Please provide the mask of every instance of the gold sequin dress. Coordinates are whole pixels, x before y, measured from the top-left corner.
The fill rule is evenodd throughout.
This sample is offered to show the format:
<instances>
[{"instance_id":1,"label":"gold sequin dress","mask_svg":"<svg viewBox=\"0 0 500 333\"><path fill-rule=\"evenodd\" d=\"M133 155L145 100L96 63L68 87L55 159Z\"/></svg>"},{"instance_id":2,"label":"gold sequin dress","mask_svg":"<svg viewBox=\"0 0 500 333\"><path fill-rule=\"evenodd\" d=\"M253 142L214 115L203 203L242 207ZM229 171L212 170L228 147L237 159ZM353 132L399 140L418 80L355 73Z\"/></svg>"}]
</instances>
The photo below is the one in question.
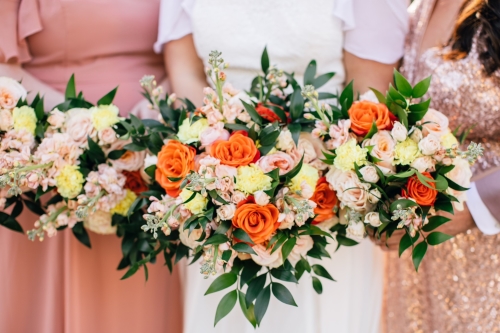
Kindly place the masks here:
<instances>
[{"instance_id":1,"label":"gold sequin dress","mask_svg":"<svg viewBox=\"0 0 500 333\"><path fill-rule=\"evenodd\" d=\"M383 321L387 333L441 333L500 332L500 235L492 236L485 236L475 227L438 246L429 248L417 274L412 264L409 250L399 259L397 252L389 252L387 261ZM442 59L443 48L431 48L418 57L418 51L431 14L437 0L419 0L412 5L410 34L408 37L404 61L403 73L413 84L432 74L432 82L428 94L432 99L431 107L445 113L450 119L450 128L453 129L461 125L463 129L476 125L469 136L470 140L483 143L486 149L485 156L474 166L474 174L479 174L489 169L500 165L500 71L495 72L492 76L486 77L479 62L476 48L481 46L474 45L467 58L456 61L446 61Z\"/></svg>"}]
</instances>

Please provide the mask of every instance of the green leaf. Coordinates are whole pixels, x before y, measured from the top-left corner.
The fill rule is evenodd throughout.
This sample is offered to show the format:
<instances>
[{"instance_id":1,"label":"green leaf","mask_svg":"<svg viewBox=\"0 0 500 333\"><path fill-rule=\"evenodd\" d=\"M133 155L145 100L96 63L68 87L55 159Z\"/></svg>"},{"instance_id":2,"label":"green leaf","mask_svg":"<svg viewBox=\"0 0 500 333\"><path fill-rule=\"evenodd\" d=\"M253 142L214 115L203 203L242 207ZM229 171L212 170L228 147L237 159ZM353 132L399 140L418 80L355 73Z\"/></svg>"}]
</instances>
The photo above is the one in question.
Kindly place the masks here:
<instances>
[{"instance_id":1,"label":"green leaf","mask_svg":"<svg viewBox=\"0 0 500 333\"><path fill-rule=\"evenodd\" d=\"M280 133L280 131L278 130L274 130L269 133L268 132L270 131L265 131L269 128L273 128L271 127L266 127L261 133L259 138L262 146L269 146L272 145L273 147Z\"/></svg>"},{"instance_id":2,"label":"green leaf","mask_svg":"<svg viewBox=\"0 0 500 333\"><path fill-rule=\"evenodd\" d=\"M236 303L238 295L237 294L237 290L233 290L224 296L221 300L217 308L216 313L214 324L214 326L223 318L231 312L231 311L234 307Z\"/></svg>"},{"instance_id":3,"label":"green leaf","mask_svg":"<svg viewBox=\"0 0 500 333\"><path fill-rule=\"evenodd\" d=\"M339 98L339 102L342 108L342 113L344 117L348 118L348 111L352 105L352 104L354 100L354 94L353 81L351 81L344 89L341 94Z\"/></svg>"},{"instance_id":4,"label":"green leaf","mask_svg":"<svg viewBox=\"0 0 500 333\"><path fill-rule=\"evenodd\" d=\"M24 232L21 226L14 217L10 216L4 212L0 212L0 224L9 229L17 232L24 233Z\"/></svg>"},{"instance_id":5,"label":"green leaf","mask_svg":"<svg viewBox=\"0 0 500 333\"><path fill-rule=\"evenodd\" d=\"M221 221L220 224L215 231L216 234L224 234L228 231L232 224L233 223L229 220L223 220L225 221Z\"/></svg>"},{"instance_id":6,"label":"green leaf","mask_svg":"<svg viewBox=\"0 0 500 333\"><path fill-rule=\"evenodd\" d=\"M435 179L435 186L436 190L441 191L445 191L448 187L449 185L447 180L446 177L443 176L439 174L438 173Z\"/></svg>"},{"instance_id":7,"label":"green leaf","mask_svg":"<svg viewBox=\"0 0 500 333\"><path fill-rule=\"evenodd\" d=\"M417 245L415 247L412 254L413 263L416 270L417 271L424 256L426 252L428 247L427 243L423 241Z\"/></svg>"},{"instance_id":8,"label":"green leaf","mask_svg":"<svg viewBox=\"0 0 500 333\"><path fill-rule=\"evenodd\" d=\"M447 212L451 214L455 213L454 212L453 206L450 198L442 193L438 193L436 202L434 203L434 207L437 211L439 210Z\"/></svg>"},{"instance_id":9,"label":"green leaf","mask_svg":"<svg viewBox=\"0 0 500 333\"><path fill-rule=\"evenodd\" d=\"M390 108L390 109L398 118L401 123L408 129L408 115L404 109L399 105L394 102L392 102Z\"/></svg>"},{"instance_id":10,"label":"green leaf","mask_svg":"<svg viewBox=\"0 0 500 333\"><path fill-rule=\"evenodd\" d=\"M375 95L380 103L385 104L387 103L386 100L385 96L379 91L377 89L373 88L370 87L370 89Z\"/></svg>"},{"instance_id":11,"label":"green leaf","mask_svg":"<svg viewBox=\"0 0 500 333\"><path fill-rule=\"evenodd\" d=\"M456 183L447 177L444 177L447 182L447 186L448 184L450 188L457 191L467 191L469 188L462 187L462 186Z\"/></svg>"},{"instance_id":12,"label":"green leaf","mask_svg":"<svg viewBox=\"0 0 500 333\"><path fill-rule=\"evenodd\" d=\"M298 146L298 142L300 137L300 133L302 129L302 127L301 125L296 123L297 124L289 124L287 127L291 133L293 139L296 146Z\"/></svg>"},{"instance_id":13,"label":"green leaf","mask_svg":"<svg viewBox=\"0 0 500 333\"><path fill-rule=\"evenodd\" d=\"M34 213L40 216L44 214L45 214L45 212L41 207L40 205L32 201L25 199L24 198L24 203L27 208Z\"/></svg>"},{"instance_id":14,"label":"green leaf","mask_svg":"<svg viewBox=\"0 0 500 333\"><path fill-rule=\"evenodd\" d=\"M295 237L291 237L293 238L289 238L284 244L281 249L282 253L283 261L285 261L295 246L297 241L297 238Z\"/></svg>"},{"instance_id":15,"label":"green leaf","mask_svg":"<svg viewBox=\"0 0 500 333\"><path fill-rule=\"evenodd\" d=\"M37 119L37 120L41 120L44 118L45 114L44 105L44 101L42 97L36 104L36 105L34 109Z\"/></svg>"},{"instance_id":16,"label":"green leaf","mask_svg":"<svg viewBox=\"0 0 500 333\"><path fill-rule=\"evenodd\" d=\"M431 75L423 80L417 83L413 88L412 93L412 97L415 98L420 98L424 96L427 92L430 85L431 79Z\"/></svg>"},{"instance_id":17,"label":"green leaf","mask_svg":"<svg viewBox=\"0 0 500 333\"><path fill-rule=\"evenodd\" d=\"M207 240L203 245L203 246L212 245L216 245L224 243L229 241L228 237L226 235L220 234L215 234Z\"/></svg>"},{"instance_id":18,"label":"green leaf","mask_svg":"<svg viewBox=\"0 0 500 333\"><path fill-rule=\"evenodd\" d=\"M312 266L312 269L316 275L317 275L330 280L335 281L333 278L323 266L316 264Z\"/></svg>"},{"instance_id":19,"label":"green leaf","mask_svg":"<svg viewBox=\"0 0 500 333\"><path fill-rule=\"evenodd\" d=\"M124 280L130 277L136 273L140 266L136 263L137 264L132 265L127 271L121 278L121 280Z\"/></svg>"},{"instance_id":20,"label":"green leaf","mask_svg":"<svg viewBox=\"0 0 500 333\"><path fill-rule=\"evenodd\" d=\"M297 279L291 271L282 269L272 269L270 272L273 277L280 280L289 282L298 283Z\"/></svg>"},{"instance_id":21,"label":"green leaf","mask_svg":"<svg viewBox=\"0 0 500 333\"><path fill-rule=\"evenodd\" d=\"M288 238L286 234L282 233L278 239L273 245L273 247L271 251L271 254L280 249L282 245Z\"/></svg>"},{"instance_id":22,"label":"green leaf","mask_svg":"<svg viewBox=\"0 0 500 333\"><path fill-rule=\"evenodd\" d=\"M23 205L22 200L17 200L17 201L10 215L11 217L15 219L16 218L22 213L23 209Z\"/></svg>"},{"instance_id":23,"label":"green leaf","mask_svg":"<svg viewBox=\"0 0 500 333\"><path fill-rule=\"evenodd\" d=\"M247 111L254 122L260 125L262 124L262 118L258 113L253 105L249 104L242 100L240 100L242 103L246 111Z\"/></svg>"},{"instance_id":24,"label":"green leaf","mask_svg":"<svg viewBox=\"0 0 500 333\"><path fill-rule=\"evenodd\" d=\"M338 234L336 235L336 239L339 245L346 246L354 246L358 244L360 244L354 240L351 239L342 235Z\"/></svg>"},{"instance_id":25,"label":"green leaf","mask_svg":"<svg viewBox=\"0 0 500 333\"><path fill-rule=\"evenodd\" d=\"M97 105L110 105L112 104L117 91L118 87L116 87L105 95L105 96L98 100Z\"/></svg>"},{"instance_id":26,"label":"green leaf","mask_svg":"<svg viewBox=\"0 0 500 333\"><path fill-rule=\"evenodd\" d=\"M302 95L300 87L297 89L295 89L290 98L291 103L290 108L290 115L292 119L292 120L296 120L302 118L302 116L304 108L304 99Z\"/></svg>"},{"instance_id":27,"label":"green leaf","mask_svg":"<svg viewBox=\"0 0 500 333\"><path fill-rule=\"evenodd\" d=\"M273 282L271 286L273 295L280 301L283 303L293 306L297 306L293 297L289 290L283 285L279 283L275 282Z\"/></svg>"},{"instance_id":28,"label":"green leaf","mask_svg":"<svg viewBox=\"0 0 500 333\"><path fill-rule=\"evenodd\" d=\"M73 74L72 74L67 84L65 94L65 99L67 100L71 98L76 98L75 75Z\"/></svg>"},{"instance_id":29,"label":"green leaf","mask_svg":"<svg viewBox=\"0 0 500 333\"><path fill-rule=\"evenodd\" d=\"M269 54L268 56L267 45L264 49L264 50L261 57L261 66L262 70L266 75L270 65Z\"/></svg>"},{"instance_id":30,"label":"green leaf","mask_svg":"<svg viewBox=\"0 0 500 333\"><path fill-rule=\"evenodd\" d=\"M301 277L305 271L311 272L311 268L308 262L305 258L301 258L297 263L295 266L295 272L296 270L295 276L297 280L300 280Z\"/></svg>"},{"instance_id":31,"label":"green leaf","mask_svg":"<svg viewBox=\"0 0 500 333\"><path fill-rule=\"evenodd\" d=\"M108 158L112 160L116 160L122 157L126 152L125 148L120 150L116 150L112 151L108 154Z\"/></svg>"},{"instance_id":32,"label":"green leaf","mask_svg":"<svg viewBox=\"0 0 500 333\"><path fill-rule=\"evenodd\" d=\"M255 251L252 248L252 247L245 243L238 243L232 246L232 248L236 251L242 253L254 254L256 255Z\"/></svg>"},{"instance_id":33,"label":"green leaf","mask_svg":"<svg viewBox=\"0 0 500 333\"><path fill-rule=\"evenodd\" d=\"M377 133L378 131L378 129L375 120L372 124L372 125L369 132L366 135L364 139L369 139L373 137L373 135Z\"/></svg>"},{"instance_id":34,"label":"green leaf","mask_svg":"<svg viewBox=\"0 0 500 333\"><path fill-rule=\"evenodd\" d=\"M401 239L399 245L399 257L401 257L402 253L411 246L417 241L420 235L418 232L414 238L411 238L409 234L407 232Z\"/></svg>"},{"instance_id":35,"label":"green leaf","mask_svg":"<svg viewBox=\"0 0 500 333\"><path fill-rule=\"evenodd\" d=\"M229 272L221 275L216 278L211 284L205 294L206 295L220 291L229 287L236 283L237 279L237 275L234 273Z\"/></svg>"},{"instance_id":36,"label":"green leaf","mask_svg":"<svg viewBox=\"0 0 500 333\"><path fill-rule=\"evenodd\" d=\"M258 296L264 287L266 282L266 278L267 274L263 274L253 279L248 283L248 287L247 292L245 298L247 306L248 305L252 303Z\"/></svg>"},{"instance_id":37,"label":"green leaf","mask_svg":"<svg viewBox=\"0 0 500 333\"><path fill-rule=\"evenodd\" d=\"M314 80L314 78L316 75L317 65L315 60L311 60L306 69L304 75L304 86L307 85L312 85Z\"/></svg>"},{"instance_id":38,"label":"green leaf","mask_svg":"<svg viewBox=\"0 0 500 333\"><path fill-rule=\"evenodd\" d=\"M88 150L88 155L94 163L98 164L102 164L106 162L106 157L103 150L102 149L99 145L88 136L87 140L88 142L89 149Z\"/></svg>"},{"instance_id":39,"label":"green leaf","mask_svg":"<svg viewBox=\"0 0 500 333\"><path fill-rule=\"evenodd\" d=\"M412 87L405 77L395 69L394 70L394 80L396 87L400 93L406 97L411 97L412 95Z\"/></svg>"},{"instance_id":40,"label":"green leaf","mask_svg":"<svg viewBox=\"0 0 500 333\"><path fill-rule=\"evenodd\" d=\"M235 229L233 232L233 237L237 238L237 239L247 243L254 244L252 240L248 234L242 229Z\"/></svg>"},{"instance_id":41,"label":"green leaf","mask_svg":"<svg viewBox=\"0 0 500 333\"><path fill-rule=\"evenodd\" d=\"M244 285L255 277L262 268L263 267L259 265L252 260L247 260L245 261L244 262L244 266L241 273L240 280L240 286L242 289Z\"/></svg>"},{"instance_id":42,"label":"green leaf","mask_svg":"<svg viewBox=\"0 0 500 333\"><path fill-rule=\"evenodd\" d=\"M425 186L431 189L435 189L434 188L430 183L435 183L435 180L427 177L422 174L419 172L416 173L416 174L419 181Z\"/></svg>"},{"instance_id":43,"label":"green leaf","mask_svg":"<svg viewBox=\"0 0 500 333\"><path fill-rule=\"evenodd\" d=\"M255 305L255 315L257 323L259 326L267 310L269 304L271 291L270 290L270 285L269 285L261 291L258 296Z\"/></svg>"},{"instance_id":44,"label":"green leaf","mask_svg":"<svg viewBox=\"0 0 500 333\"><path fill-rule=\"evenodd\" d=\"M322 284L320 280L316 277L312 277L312 283L313 287L317 294L322 294L323 290Z\"/></svg>"},{"instance_id":45,"label":"green leaf","mask_svg":"<svg viewBox=\"0 0 500 333\"><path fill-rule=\"evenodd\" d=\"M406 208L418 206L419 205L415 202L411 200L407 199L401 199L394 201L390 206L390 211L392 212L397 209L398 209L398 206L401 206L402 209L406 209Z\"/></svg>"},{"instance_id":46,"label":"green leaf","mask_svg":"<svg viewBox=\"0 0 500 333\"><path fill-rule=\"evenodd\" d=\"M437 245L442 243L454 237L440 232L431 232L427 237L427 241L429 245Z\"/></svg>"},{"instance_id":47,"label":"green leaf","mask_svg":"<svg viewBox=\"0 0 500 333\"><path fill-rule=\"evenodd\" d=\"M302 156L301 159L297 165L290 171L286 174L282 176L283 178L290 179L294 178L300 171L302 167L303 163L304 156Z\"/></svg>"},{"instance_id":48,"label":"green leaf","mask_svg":"<svg viewBox=\"0 0 500 333\"><path fill-rule=\"evenodd\" d=\"M251 304L247 307L245 300L245 295L242 291L238 290L238 298L241 310L247 319L255 329L257 324L256 320L254 310L254 306L255 305Z\"/></svg>"},{"instance_id":49,"label":"green leaf","mask_svg":"<svg viewBox=\"0 0 500 333\"><path fill-rule=\"evenodd\" d=\"M79 222L75 224L75 225L72 229L74 236L84 245L89 248L91 248L91 245L89 236L86 230L83 226L83 222Z\"/></svg>"},{"instance_id":50,"label":"green leaf","mask_svg":"<svg viewBox=\"0 0 500 333\"><path fill-rule=\"evenodd\" d=\"M446 223L450 221L451 219L448 218L443 216L433 216L429 218L429 222L427 224L422 227L422 230L426 232L429 232Z\"/></svg>"},{"instance_id":51,"label":"green leaf","mask_svg":"<svg viewBox=\"0 0 500 333\"><path fill-rule=\"evenodd\" d=\"M330 72L319 76L313 80L312 85L317 89L323 86L324 85L331 79L335 76L335 74L334 72Z\"/></svg>"}]
</instances>

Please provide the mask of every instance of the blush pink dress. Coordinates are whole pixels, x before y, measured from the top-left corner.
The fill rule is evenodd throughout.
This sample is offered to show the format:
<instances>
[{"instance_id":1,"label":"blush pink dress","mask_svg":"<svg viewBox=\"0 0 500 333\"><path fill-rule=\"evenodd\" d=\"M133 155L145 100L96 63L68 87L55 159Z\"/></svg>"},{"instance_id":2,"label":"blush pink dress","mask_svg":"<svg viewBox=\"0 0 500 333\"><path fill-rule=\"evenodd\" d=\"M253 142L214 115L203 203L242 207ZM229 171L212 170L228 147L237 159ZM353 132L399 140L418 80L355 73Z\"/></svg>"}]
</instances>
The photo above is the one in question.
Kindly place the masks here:
<instances>
[{"instance_id":1,"label":"blush pink dress","mask_svg":"<svg viewBox=\"0 0 500 333\"><path fill-rule=\"evenodd\" d=\"M78 242L68 229L42 243L30 241L23 235L0 227L0 332L11 333L35 332L40 333L128 333L143 332L160 333L181 332L182 313L178 274L169 274L161 259L151 267L149 281L145 282L142 272L125 281L119 281L124 272L115 270L121 258L120 238L113 236L102 236L90 233L92 249L88 249ZM17 63L34 76L62 92L71 74L75 72L78 89L84 91L86 98L93 102L117 85L120 85L115 101L124 116L141 99L139 81L144 74L154 74L160 82L165 76L162 57L154 54L152 48L157 36L159 0L0 0L0 63ZM32 228L35 216L25 211L19 220L25 230Z\"/></svg>"}]
</instances>

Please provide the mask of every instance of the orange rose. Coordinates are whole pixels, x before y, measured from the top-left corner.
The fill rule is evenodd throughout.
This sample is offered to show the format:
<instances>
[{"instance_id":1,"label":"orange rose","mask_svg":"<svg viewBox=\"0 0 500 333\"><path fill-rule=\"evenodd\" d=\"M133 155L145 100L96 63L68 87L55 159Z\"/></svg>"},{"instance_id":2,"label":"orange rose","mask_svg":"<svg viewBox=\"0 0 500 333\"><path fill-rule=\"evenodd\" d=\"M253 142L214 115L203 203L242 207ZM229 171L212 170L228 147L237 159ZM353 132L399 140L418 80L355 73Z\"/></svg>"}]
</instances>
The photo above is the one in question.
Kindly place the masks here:
<instances>
[{"instance_id":1,"label":"orange rose","mask_svg":"<svg viewBox=\"0 0 500 333\"><path fill-rule=\"evenodd\" d=\"M126 178L125 188L128 189L137 194L139 194L148 190L148 188L141 175L141 171L122 171Z\"/></svg>"},{"instance_id":2,"label":"orange rose","mask_svg":"<svg viewBox=\"0 0 500 333\"><path fill-rule=\"evenodd\" d=\"M228 165L234 167L245 166L255 161L255 158L259 152L256 147L252 139L240 133L236 133L230 137L228 141L217 141L212 145L210 153L214 157L220 160L222 164Z\"/></svg>"},{"instance_id":3,"label":"orange rose","mask_svg":"<svg viewBox=\"0 0 500 333\"><path fill-rule=\"evenodd\" d=\"M374 121L375 121L378 130L382 130L386 129L388 130L392 129L392 125L397 118L390 112L385 104L366 101L362 101L358 102L354 102L348 112L351 122L351 128L356 135L365 136L370 130Z\"/></svg>"},{"instance_id":4,"label":"orange rose","mask_svg":"<svg viewBox=\"0 0 500 333\"><path fill-rule=\"evenodd\" d=\"M333 210L336 205L337 205L338 201L336 194L331 188L325 177L323 177L318 180L317 185L315 191L313 195L310 199L318 205L316 207L313 212L317 215L311 224L318 224L332 218L335 214Z\"/></svg>"},{"instance_id":5,"label":"orange rose","mask_svg":"<svg viewBox=\"0 0 500 333\"><path fill-rule=\"evenodd\" d=\"M279 211L274 205L270 204L263 206L256 204L253 197L252 196L240 202L235 212L233 219L233 225L235 228L239 228L245 231L250 237L255 244L260 244L268 240L272 234L276 231L279 225L278 221Z\"/></svg>"},{"instance_id":6,"label":"orange rose","mask_svg":"<svg viewBox=\"0 0 500 333\"><path fill-rule=\"evenodd\" d=\"M419 205L424 206L431 206L435 203L438 192L434 189L432 189L422 184L416 175L415 175L408 179L406 186L406 191L402 190L402 196L413 198ZM428 178L433 179L430 173L424 172L421 174ZM427 182L434 188L435 188L435 183L431 182Z\"/></svg>"},{"instance_id":7,"label":"orange rose","mask_svg":"<svg viewBox=\"0 0 500 333\"><path fill-rule=\"evenodd\" d=\"M180 185L183 179L190 171L194 169L194 159L196 154L196 150L193 147L187 146L175 140L171 140L165 145L164 145L158 155L157 170L156 168L155 179L167 192L171 197L177 197L180 192ZM170 180L169 178L174 179L180 178L179 180L175 181Z\"/></svg>"}]
</instances>

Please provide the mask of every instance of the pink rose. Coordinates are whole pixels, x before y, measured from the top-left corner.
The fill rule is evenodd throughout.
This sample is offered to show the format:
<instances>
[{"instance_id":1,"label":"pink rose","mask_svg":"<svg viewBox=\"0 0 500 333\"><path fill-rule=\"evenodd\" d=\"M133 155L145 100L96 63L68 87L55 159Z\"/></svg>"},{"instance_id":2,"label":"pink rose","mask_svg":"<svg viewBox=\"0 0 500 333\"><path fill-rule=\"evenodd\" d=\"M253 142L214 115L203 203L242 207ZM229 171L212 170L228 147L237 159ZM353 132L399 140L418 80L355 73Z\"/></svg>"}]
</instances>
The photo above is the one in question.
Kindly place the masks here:
<instances>
[{"instance_id":1,"label":"pink rose","mask_svg":"<svg viewBox=\"0 0 500 333\"><path fill-rule=\"evenodd\" d=\"M425 137L430 134L434 134L436 137L441 138L441 136L450 132L449 127L449 119L442 113L436 110L432 109L428 109L428 110L424 117L421 121L422 125L422 132Z\"/></svg>"},{"instance_id":2,"label":"pink rose","mask_svg":"<svg viewBox=\"0 0 500 333\"><path fill-rule=\"evenodd\" d=\"M101 145L106 145L114 143L118 139L117 136L116 132L110 127L108 127L98 132L98 137Z\"/></svg>"},{"instance_id":3,"label":"pink rose","mask_svg":"<svg viewBox=\"0 0 500 333\"><path fill-rule=\"evenodd\" d=\"M92 121L91 117L91 113L88 109L78 108L68 110L67 114L66 127L66 131L72 139L82 147L87 145L87 137L89 136L95 140L97 134Z\"/></svg>"},{"instance_id":4,"label":"pink rose","mask_svg":"<svg viewBox=\"0 0 500 333\"><path fill-rule=\"evenodd\" d=\"M373 135L374 136L370 139L365 140L362 144L363 147L374 146L370 154L381 161L376 162L376 164L392 170L394 167L392 163L394 159L394 151L396 143L392 137L390 132L385 130L381 130Z\"/></svg>"},{"instance_id":5,"label":"pink rose","mask_svg":"<svg viewBox=\"0 0 500 333\"><path fill-rule=\"evenodd\" d=\"M237 204L242 201L246 199L246 195L242 192L238 191L234 191L233 195L232 193L231 202Z\"/></svg>"},{"instance_id":6,"label":"pink rose","mask_svg":"<svg viewBox=\"0 0 500 333\"><path fill-rule=\"evenodd\" d=\"M200 135L200 139L202 146L206 147L209 146L218 140L222 140L226 141L228 140L230 135L228 131L224 128L224 123L220 122L217 122L217 123L213 125L206 128Z\"/></svg>"},{"instance_id":7,"label":"pink rose","mask_svg":"<svg viewBox=\"0 0 500 333\"><path fill-rule=\"evenodd\" d=\"M301 258L302 257L306 257L307 252L312 249L314 243L313 238L307 235L303 235L299 237L297 237L296 245L295 246L290 253L287 259L289 260L291 264L295 266L295 265Z\"/></svg>"},{"instance_id":8,"label":"pink rose","mask_svg":"<svg viewBox=\"0 0 500 333\"><path fill-rule=\"evenodd\" d=\"M255 203L261 206L264 206L268 204L270 200L270 197L263 191L258 191L254 193L254 195Z\"/></svg>"},{"instance_id":9,"label":"pink rose","mask_svg":"<svg viewBox=\"0 0 500 333\"><path fill-rule=\"evenodd\" d=\"M129 171L134 171L138 170L143 166L146 155L146 151L142 151L136 152L127 150L119 159L115 160L110 160L111 163L116 170L120 171L124 170ZM125 145L129 144L132 140L116 140L106 151L107 154L112 151L117 150L122 150Z\"/></svg>"},{"instance_id":10,"label":"pink rose","mask_svg":"<svg viewBox=\"0 0 500 333\"><path fill-rule=\"evenodd\" d=\"M27 95L27 92L21 84L15 80L8 77L0 77L0 108L9 109L14 109L20 99L26 99Z\"/></svg>"},{"instance_id":11,"label":"pink rose","mask_svg":"<svg viewBox=\"0 0 500 333\"><path fill-rule=\"evenodd\" d=\"M260 158L257 164L262 170L265 174L277 168L279 169L279 175L283 175L287 173L293 169L296 163L290 155L283 152L278 152L273 154L264 156Z\"/></svg>"},{"instance_id":12,"label":"pink rose","mask_svg":"<svg viewBox=\"0 0 500 333\"><path fill-rule=\"evenodd\" d=\"M215 168L215 175L219 178L229 177L229 178L233 179L235 178L237 174L237 170L235 167L224 165L217 165Z\"/></svg>"}]
</instances>

